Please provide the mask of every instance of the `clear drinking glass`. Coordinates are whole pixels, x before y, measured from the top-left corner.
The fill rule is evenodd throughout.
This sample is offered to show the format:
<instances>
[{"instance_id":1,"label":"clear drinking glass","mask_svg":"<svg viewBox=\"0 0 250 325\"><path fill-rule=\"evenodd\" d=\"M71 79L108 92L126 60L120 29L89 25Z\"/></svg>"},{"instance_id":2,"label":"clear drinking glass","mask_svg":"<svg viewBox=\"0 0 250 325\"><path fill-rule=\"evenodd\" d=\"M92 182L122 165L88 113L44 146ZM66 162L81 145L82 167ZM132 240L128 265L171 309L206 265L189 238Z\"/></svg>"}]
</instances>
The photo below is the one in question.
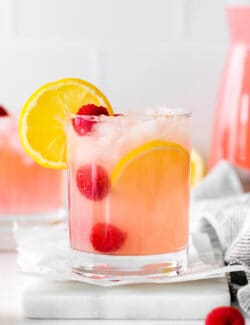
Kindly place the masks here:
<instances>
[{"instance_id":1,"label":"clear drinking glass","mask_svg":"<svg viewBox=\"0 0 250 325\"><path fill-rule=\"evenodd\" d=\"M188 230L190 152L190 114L184 111L176 110L164 110L164 113L153 112L143 116L134 115L120 116L76 116L72 117L74 123L70 122L67 131L68 146L67 151L69 170L69 228L73 271L84 276L94 278L97 282L108 278L112 280L135 275L144 277L156 275L176 275L185 270L187 260ZM86 123L90 132L83 134L79 131L82 125L86 129Z\"/></svg>"},{"instance_id":2,"label":"clear drinking glass","mask_svg":"<svg viewBox=\"0 0 250 325\"><path fill-rule=\"evenodd\" d=\"M56 171L41 167L30 158L24 151L21 145L18 134L18 119L14 116L5 116L0 118L0 231L1 235L0 240L0 249L11 249L15 247L12 231L12 224L14 219L23 223L26 225L46 222L58 219L63 214L64 206L63 175L61 171Z\"/></svg>"}]
</instances>

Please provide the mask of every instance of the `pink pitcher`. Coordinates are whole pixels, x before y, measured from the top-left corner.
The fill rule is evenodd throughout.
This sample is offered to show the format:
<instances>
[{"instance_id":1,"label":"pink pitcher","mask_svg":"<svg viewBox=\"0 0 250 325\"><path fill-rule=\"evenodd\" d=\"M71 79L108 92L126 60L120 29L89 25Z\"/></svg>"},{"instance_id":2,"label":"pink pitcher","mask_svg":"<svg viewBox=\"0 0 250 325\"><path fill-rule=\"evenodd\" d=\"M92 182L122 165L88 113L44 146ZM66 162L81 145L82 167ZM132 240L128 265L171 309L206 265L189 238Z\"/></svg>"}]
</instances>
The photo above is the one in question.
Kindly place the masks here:
<instances>
[{"instance_id":1,"label":"pink pitcher","mask_svg":"<svg viewBox=\"0 0 250 325\"><path fill-rule=\"evenodd\" d=\"M250 6L231 6L227 8L227 14L231 39L230 46L219 91L216 110L215 117L210 155L210 167L212 167L221 159L225 159L239 167L250 169Z\"/></svg>"}]
</instances>

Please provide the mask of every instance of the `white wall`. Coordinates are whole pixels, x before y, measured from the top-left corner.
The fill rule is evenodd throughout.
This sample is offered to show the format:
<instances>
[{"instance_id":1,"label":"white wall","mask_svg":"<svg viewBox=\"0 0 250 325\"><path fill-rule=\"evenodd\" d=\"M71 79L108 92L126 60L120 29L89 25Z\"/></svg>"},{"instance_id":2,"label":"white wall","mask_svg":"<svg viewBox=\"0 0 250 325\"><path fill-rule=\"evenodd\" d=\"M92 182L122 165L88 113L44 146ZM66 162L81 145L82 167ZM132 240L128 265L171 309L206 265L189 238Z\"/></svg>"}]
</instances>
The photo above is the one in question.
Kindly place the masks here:
<instances>
[{"instance_id":1,"label":"white wall","mask_svg":"<svg viewBox=\"0 0 250 325\"><path fill-rule=\"evenodd\" d=\"M132 107L143 108L150 105L165 104L175 107L187 107L193 110L193 135L194 143L205 155L208 148L213 111L218 84L228 43L228 36L224 10L225 0L58 0L0 0L0 87L1 91L0 101L13 110L17 110L36 87L45 82L62 77L71 76L83 78L93 82L103 89L115 107L121 112Z\"/></svg>"}]
</instances>

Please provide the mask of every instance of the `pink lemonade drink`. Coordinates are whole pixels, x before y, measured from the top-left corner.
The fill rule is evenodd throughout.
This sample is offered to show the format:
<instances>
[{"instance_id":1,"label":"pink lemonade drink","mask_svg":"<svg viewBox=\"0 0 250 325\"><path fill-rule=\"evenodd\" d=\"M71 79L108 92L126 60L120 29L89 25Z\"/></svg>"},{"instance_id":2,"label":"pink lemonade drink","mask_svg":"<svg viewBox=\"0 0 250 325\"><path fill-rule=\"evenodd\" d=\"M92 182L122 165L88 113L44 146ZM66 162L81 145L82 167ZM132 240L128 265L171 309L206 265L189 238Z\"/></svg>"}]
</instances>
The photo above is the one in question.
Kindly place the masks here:
<instances>
[{"instance_id":1,"label":"pink lemonade drink","mask_svg":"<svg viewBox=\"0 0 250 325\"><path fill-rule=\"evenodd\" d=\"M74 271L85 276L96 277L100 279L108 276L114 279L121 276L138 275L146 276L155 274L174 275L185 270L187 254L188 234L190 147L190 114L183 111L175 110L159 109L148 112L145 116L130 115L122 116L75 116L67 128L67 149L69 172L69 214L70 242L72 250L72 263ZM81 128L86 128L86 124L89 132L83 134Z\"/></svg>"},{"instance_id":2,"label":"pink lemonade drink","mask_svg":"<svg viewBox=\"0 0 250 325\"><path fill-rule=\"evenodd\" d=\"M19 216L28 217L35 214L41 216L53 213L57 214L63 207L63 181L62 172L48 169L41 167L36 163L24 152L19 140L18 133L18 123L17 118L7 115L0 117L0 217Z\"/></svg>"}]
</instances>

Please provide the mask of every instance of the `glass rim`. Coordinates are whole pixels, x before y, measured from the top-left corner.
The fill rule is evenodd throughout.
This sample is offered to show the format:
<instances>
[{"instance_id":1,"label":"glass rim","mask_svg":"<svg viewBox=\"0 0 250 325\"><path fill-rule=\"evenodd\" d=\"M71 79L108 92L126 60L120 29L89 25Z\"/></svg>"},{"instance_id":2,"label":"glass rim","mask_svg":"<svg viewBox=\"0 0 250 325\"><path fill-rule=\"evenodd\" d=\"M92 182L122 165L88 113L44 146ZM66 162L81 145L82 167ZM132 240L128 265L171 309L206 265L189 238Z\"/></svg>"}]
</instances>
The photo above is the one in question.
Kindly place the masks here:
<instances>
[{"instance_id":1,"label":"glass rim","mask_svg":"<svg viewBox=\"0 0 250 325\"><path fill-rule=\"evenodd\" d=\"M188 118L192 116L192 114L190 110L184 109L167 109L163 112L155 112L155 111L144 113L137 111L125 113L123 113L115 115L104 115L104 114L96 116L97 115L84 115L70 114L70 118L72 119L76 118L77 119L83 119L93 121L107 121L112 119L115 117L119 119L127 120L131 119L140 120L146 120L165 119L167 120L173 118Z\"/></svg>"}]
</instances>

